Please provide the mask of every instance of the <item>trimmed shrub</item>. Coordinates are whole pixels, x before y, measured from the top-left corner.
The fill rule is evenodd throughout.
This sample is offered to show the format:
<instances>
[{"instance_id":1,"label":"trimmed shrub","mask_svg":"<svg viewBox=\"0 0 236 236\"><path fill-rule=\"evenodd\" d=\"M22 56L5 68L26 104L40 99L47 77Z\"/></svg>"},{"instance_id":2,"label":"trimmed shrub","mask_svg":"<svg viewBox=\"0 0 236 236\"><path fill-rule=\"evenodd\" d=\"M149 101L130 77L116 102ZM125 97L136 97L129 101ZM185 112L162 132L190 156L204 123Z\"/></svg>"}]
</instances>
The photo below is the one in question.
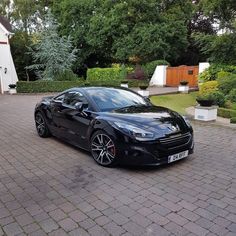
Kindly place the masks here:
<instances>
[{"instance_id":1,"label":"trimmed shrub","mask_svg":"<svg viewBox=\"0 0 236 236\"><path fill-rule=\"evenodd\" d=\"M232 73L224 71L221 71L217 73L217 81L221 81L220 80L228 77L232 75Z\"/></svg>"},{"instance_id":2,"label":"trimmed shrub","mask_svg":"<svg viewBox=\"0 0 236 236\"><path fill-rule=\"evenodd\" d=\"M225 108L218 108L217 113L217 115L221 117L228 118L236 117L236 110L229 109Z\"/></svg>"},{"instance_id":3,"label":"trimmed shrub","mask_svg":"<svg viewBox=\"0 0 236 236\"><path fill-rule=\"evenodd\" d=\"M230 92L228 96L227 95L227 99L228 99L232 102L236 102L236 88L233 88Z\"/></svg>"},{"instance_id":4,"label":"trimmed shrub","mask_svg":"<svg viewBox=\"0 0 236 236\"><path fill-rule=\"evenodd\" d=\"M53 78L54 81L75 81L79 79L80 79L77 75L72 72L72 71L67 70L63 72Z\"/></svg>"},{"instance_id":5,"label":"trimmed shrub","mask_svg":"<svg viewBox=\"0 0 236 236\"><path fill-rule=\"evenodd\" d=\"M236 66L230 65L215 64L211 64L211 66L199 75L199 81L205 82L208 81L216 80L220 71L221 72L227 73L227 72L231 74L231 73L236 74Z\"/></svg>"},{"instance_id":6,"label":"trimmed shrub","mask_svg":"<svg viewBox=\"0 0 236 236\"><path fill-rule=\"evenodd\" d=\"M133 68L126 68L120 67L116 67L114 68L96 68L88 69L87 72L87 79L89 82L96 81L104 81L117 80L121 80L126 78L124 76L133 71Z\"/></svg>"},{"instance_id":7,"label":"trimmed shrub","mask_svg":"<svg viewBox=\"0 0 236 236\"><path fill-rule=\"evenodd\" d=\"M41 80L39 81L35 81L31 82L21 81L17 82L17 92L20 93L39 93L56 92L60 92L67 89L74 87L83 86L84 84L84 80L70 81L53 81Z\"/></svg>"},{"instance_id":8,"label":"trimmed shrub","mask_svg":"<svg viewBox=\"0 0 236 236\"><path fill-rule=\"evenodd\" d=\"M216 91L212 91L214 92L211 92L208 94L210 98L210 99L214 100L214 104L219 106L222 107L224 106L226 99L225 100L225 96L222 92Z\"/></svg>"},{"instance_id":9,"label":"trimmed shrub","mask_svg":"<svg viewBox=\"0 0 236 236\"><path fill-rule=\"evenodd\" d=\"M219 89L223 94L228 95L231 90L236 88L236 75L234 74L232 74L228 77L223 78L218 81L219 85L218 86Z\"/></svg>"},{"instance_id":10,"label":"trimmed shrub","mask_svg":"<svg viewBox=\"0 0 236 236\"><path fill-rule=\"evenodd\" d=\"M203 83L200 87L199 94L202 95L210 93L216 91L218 87L218 82L216 81L210 81Z\"/></svg>"},{"instance_id":11,"label":"trimmed shrub","mask_svg":"<svg viewBox=\"0 0 236 236\"><path fill-rule=\"evenodd\" d=\"M230 123L236 124L236 117L232 117L230 120Z\"/></svg>"},{"instance_id":12,"label":"trimmed shrub","mask_svg":"<svg viewBox=\"0 0 236 236\"><path fill-rule=\"evenodd\" d=\"M17 84L17 92L20 93L39 93L56 92L60 92L74 87L91 86L101 86L116 87L120 87L120 81L118 80L104 81L94 81L90 82L80 79L82 80L70 81L48 81L44 80L27 82L28 81L18 81ZM139 80L128 80L128 83L129 87L138 87L138 86L140 82Z\"/></svg>"},{"instance_id":13,"label":"trimmed shrub","mask_svg":"<svg viewBox=\"0 0 236 236\"><path fill-rule=\"evenodd\" d=\"M156 68L156 66L161 65L170 65L169 62L168 62L165 60L154 60L156 61L149 62L143 65L142 66L143 69L145 73L148 78L151 78Z\"/></svg>"}]
</instances>

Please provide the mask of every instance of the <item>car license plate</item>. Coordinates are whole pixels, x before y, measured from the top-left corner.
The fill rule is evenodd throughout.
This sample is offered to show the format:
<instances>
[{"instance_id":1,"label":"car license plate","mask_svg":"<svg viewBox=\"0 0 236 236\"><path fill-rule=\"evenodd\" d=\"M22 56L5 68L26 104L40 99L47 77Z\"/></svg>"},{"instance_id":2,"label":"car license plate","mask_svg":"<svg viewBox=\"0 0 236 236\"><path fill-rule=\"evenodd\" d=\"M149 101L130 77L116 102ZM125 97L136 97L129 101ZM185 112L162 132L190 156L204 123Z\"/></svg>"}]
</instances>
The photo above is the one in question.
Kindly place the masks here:
<instances>
[{"instance_id":1,"label":"car license plate","mask_svg":"<svg viewBox=\"0 0 236 236\"><path fill-rule=\"evenodd\" d=\"M188 156L188 151L189 150L185 151L172 155L171 154L168 158L168 163L170 163L184 158Z\"/></svg>"}]
</instances>

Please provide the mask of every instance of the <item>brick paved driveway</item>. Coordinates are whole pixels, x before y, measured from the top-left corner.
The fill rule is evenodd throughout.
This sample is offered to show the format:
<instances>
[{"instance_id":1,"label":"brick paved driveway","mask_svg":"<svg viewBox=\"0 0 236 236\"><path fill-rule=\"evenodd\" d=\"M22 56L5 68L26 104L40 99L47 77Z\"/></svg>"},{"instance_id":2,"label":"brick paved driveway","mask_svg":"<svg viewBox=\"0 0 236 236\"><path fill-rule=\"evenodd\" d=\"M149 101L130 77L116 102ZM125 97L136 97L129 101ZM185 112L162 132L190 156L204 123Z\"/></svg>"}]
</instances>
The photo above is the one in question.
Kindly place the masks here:
<instances>
[{"instance_id":1,"label":"brick paved driveway","mask_svg":"<svg viewBox=\"0 0 236 236\"><path fill-rule=\"evenodd\" d=\"M42 139L37 136L34 126L33 117L33 108L40 96L9 96L0 96L0 227L0 235L77 235L145 235L149 236L176 235L236 235L236 130L215 126L195 124L196 150L195 154L190 158L167 167L130 169L126 168L103 168L95 164L88 154L59 141L54 138Z\"/></svg>"}]
</instances>

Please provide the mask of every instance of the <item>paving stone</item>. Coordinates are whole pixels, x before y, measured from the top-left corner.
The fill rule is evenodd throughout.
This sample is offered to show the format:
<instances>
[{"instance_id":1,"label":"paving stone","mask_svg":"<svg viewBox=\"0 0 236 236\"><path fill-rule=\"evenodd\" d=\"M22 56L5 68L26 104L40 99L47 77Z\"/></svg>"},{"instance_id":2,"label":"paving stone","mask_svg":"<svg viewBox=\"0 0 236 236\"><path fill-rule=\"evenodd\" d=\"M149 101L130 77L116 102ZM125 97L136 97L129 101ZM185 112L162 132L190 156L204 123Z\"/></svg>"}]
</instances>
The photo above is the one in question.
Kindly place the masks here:
<instances>
[{"instance_id":1,"label":"paving stone","mask_svg":"<svg viewBox=\"0 0 236 236\"><path fill-rule=\"evenodd\" d=\"M236 233L236 223L233 223L227 227L231 232Z\"/></svg>"},{"instance_id":2,"label":"paving stone","mask_svg":"<svg viewBox=\"0 0 236 236\"><path fill-rule=\"evenodd\" d=\"M170 222L164 226L164 228L173 234L177 236L182 236L189 235L190 232L186 229L173 222Z\"/></svg>"},{"instance_id":3,"label":"paving stone","mask_svg":"<svg viewBox=\"0 0 236 236\"><path fill-rule=\"evenodd\" d=\"M200 218L200 216L196 214L195 213L190 211L186 209L182 209L182 210L178 212L178 215L180 215L191 221L193 221L193 222Z\"/></svg>"},{"instance_id":4,"label":"paving stone","mask_svg":"<svg viewBox=\"0 0 236 236\"><path fill-rule=\"evenodd\" d=\"M98 225L103 226L111 221L111 219L106 216L101 216L97 218L96 217L95 221Z\"/></svg>"},{"instance_id":5,"label":"paving stone","mask_svg":"<svg viewBox=\"0 0 236 236\"><path fill-rule=\"evenodd\" d=\"M115 213L109 216L113 221L119 225L122 225L128 222L130 220L128 218L124 216L119 213Z\"/></svg>"},{"instance_id":6,"label":"paving stone","mask_svg":"<svg viewBox=\"0 0 236 236\"><path fill-rule=\"evenodd\" d=\"M161 226L162 226L168 223L169 221L167 218L160 215L156 213L154 213L149 215L148 214L147 218L160 225Z\"/></svg>"},{"instance_id":7,"label":"paving stone","mask_svg":"<svg viewBox=\"0 0 236 236\"><path fill-rule=\"evenodd\" d=\"M116 236L121 235L123 236L123 234L125 231L122 227L118 226L115 222L111 222L107 224L102 227L110 234Z\"/></svg>"},{"instance_id":8,"label":"paving stone","mask_svg":"<svg viewBox=\"0 0 236 236\"><path fill-rule=\"evenodd\" d=\"M44 231L44 232L49 233L53 231L54 230L58 229L59 226L51 219L48 219L44 220L39 223L42 228Z\"/></svg>"},{"instance_id":9,"label":"paving stone","mask_svg":"<svg viewBox=\"0 0 236 236\"><path fill-rule=\"evenodd\" d=\"M78 227L77 223L75 223L72 219L68 218L64 219L58 222L59 225L67 232L71 231L77 228Z\"/></svg>"},{"instance_id":10,"label":"paving stone","mask_svg":"<svg viewBox=\"0 0 236 236\"><path fill-rule=\"evenodd\" d=\"M230 231L225 228L223 228L223 227L216 224L212 224L214 225L210 227L209 230L210 231L216 235L223 236L224 236Z\"/></svg>"},{"instance_id":11,"label":"paving stone","mask_svg":"<svg viewBox=\"0 0 236 236\"><path fill-rule=\"evenodd\" d=\"M89 218L94 219L102 215L102 213L96 209L94 210L93 210L89 212L86 213L88 217L91 217ZM105 211L108 209L104 210Z\"/></svg>"},{"instance_id":12,"label":"paving stone","mask_svg":"<svg viewBox=\"0 0 236 236\"><path fill-rule=\"evenodd\" d=\"M79 224L82 228L87 230L91 228L96 225L96 222L93 220L89 218L88 218L83 221L79 222Z\"/></svg>"},{"instance_id":13,"label":"paving stone","mask_svg":"<svg viewBox=\"0 0 236 236\"><path fill-rule=\"evenodd\" d=\"M149 219L148 219L142 215L141 214L138 214L134 215L131 217L130 218L132 221L141 226L145 228L146 227L152 223L153 222Z\"/></svg>"},{"instance_id":14,"label":"paving stone","mask_svg":"<svg viewBox=\"0 0 236 236\"><path fill-rule=\"evenodd\" d=\"M11 216L3 218L0 219L0 226L4 226L15 221L15 219Z\"/></svg>"},{"instance_id":15,"label":"paving stone","mask_svg":"<svg viewBox=\"0 0 236 236\"><path fill-rule=\"evenodd\" d=\"M135 214L137 213L131 208L127 206L122 206L118 208L117 207L117 211L121 213L123 215L127 217L130 217L134 215Z\"/></svg>"},{"instance_id":16,"label":"paving stone","mask_svg":"<svg viewBox=\"0 0 236 236\"><path fill-rule=\"evenodd\" d=\"M70 218L74 220L76 222L80 222L88 218L89 217L82 212L78 210L76 210L70 213L69 214Z\"/></svg>"},{"instance_id":17,"label":"paving stone","mask_svg":"<svg viewBox=\"0 0 236 236\"><path fill-rule=\"evenodd\" d=\"M22 228L15 222L13 223L11 223L3 227L3 231L8 235L10 236L19 234L23 232Z\"/></svg>"},{"instance_id":18,"label":"paving stone","mask_svg":"<svg viewBox=\"0 0 236 236\"><path fill-rule=\"evenodd\" d=\"M34 232L31 233L30 236L47 236L47 235L44 231L40 229L41 230L38 230Z\"/></svg>"},{"instance_id":19,"label":"paving stone","mask_svg":"<svg viewBox=\"0 0 236 236\"><path fill-rule=\"evenodd\" d=\"M16 217L15 217L17 221L19 224L19 225L24 226L32 223L33 221L34 223L34 219L27 213L26 214L20 215Z\"/></svg>"},{"instance_id":20,"label":"paving stone","mask_svg":"<svg viewBox=\"0 0 236 236\"><path fill-rule=\"evenodd\" d=\"M206 229L208 229L214 225L215 224L211 221L207 219L202 217L203 218L199 218L196 222L195 220L195 223L202 227Z\"/></svg>"},{"instance_id":21,"label":"paving stone","mask_svg":"<svg viewBox=\"0 0 236 236\"><path fill-rule=\"evenodd\" d=\"M171 234L170 232L160 226L156 224L151 224L153 225L149 225L146 229L146 234L149 236L149 235L154 236L170 236Z\"/></svg>"},{"instance_id":22,"label":"paving stone","mask_svg":"<svg viewBox=\"0 0 236 236\"><path fill-rule=\"evenodd\" d=\"M67 216L61 209L58 209L54 210L48 213L50 217L52 217L55 221L59 221L67 217Z\"/></svg>"},{"instance_id":23,"label":"paving stone","mask_svg":"<svg viewBox=\"0 0 236 236\"><path fill-rule=\"evenodd\" d=\"M175 213L171 213L166 216L169 220L174 222L179 225L182 226L188 223L189 221L185 218Z\"/></svg>"},{"instance_id":24,"label":"paving stone","mask_svg":"<svg viewBox=\"0 0 236 236\"><path fill-rule=\"evenodd\" d=\"M91 228L88 230L88 233L92 236L107 236L110 234L106 232L102 227L98 226L95 226Z\"/></svg>"},{"instance_id":25,"label":"paving stone","mask_svg":"<svg viewBox=\"0 0 236 236\"><path fill-rule=\"evenodd\" d=\"M207 235L207 234L209 231L192 222L190 222L186 224L185 223L184 228L185 228L191 232L199 236L202 236Z\"/></svg>"},{"instance_id":26,"label":"paving stone","mask_svg":"<svg viewBox=\"0 0 236 236\"><path fill-rule=\"evenodd\" d=\"M25 233L28 234L29 234L36 231L40 229L39 225L35 223L34 223L27 225L23 227Z\"/></svg>"},{"instance_id":27,"label":"paving stone","mask_svg":"<svg viewBox=\"0 0 236 236\"><path fill-rule=\"evenodd\" d=\"M125 224L121 227L123 228L130 233L134 235L144 235L146 231L145 228L144 228L133 222L129 222Z\"/></svg>"},{"instance_id":28,"label":"paving stone","mask_svg":"<svg viewBox=\"0 0 236 236\"><path fill-rule=\"evenodd\" d=\"M217 216L214 214L204 209L200 208L199 208L194 211L194 212L199 215L210 220L214 220Z\"/></svg>"},{"instance_id":29,"label":"paving stone","mask_svg":"<svg viewBox=\"0 0 236 236\"><path fill-rule=\"evenodd\" d=\"M75 229L69 232L69 235L72 236L79 236L77 235L82 236L89 236L88 232L81 228L76 228L78 229Z\"/></svg>"},{"instance_id":30,"label":"paving stone","mask_svg":"<svg viewBox=\"0 0 236 236\"><path fill-rule=\"evenodd\" d=\"M8 209L4 208L0 208L0 218L4 218L10 216L10 213Z\"/></svg>"},{"instance_id":31,"label":"paving stone","mask_svg":"<svg viewBox=\"0 0 236 236\"><path fill-rule=\"evenodd\" d=\"M63 229L59 229L57 230L56 230L48 234L50 236L67 236L68 235Z\"/></svg>"}]
</instances>

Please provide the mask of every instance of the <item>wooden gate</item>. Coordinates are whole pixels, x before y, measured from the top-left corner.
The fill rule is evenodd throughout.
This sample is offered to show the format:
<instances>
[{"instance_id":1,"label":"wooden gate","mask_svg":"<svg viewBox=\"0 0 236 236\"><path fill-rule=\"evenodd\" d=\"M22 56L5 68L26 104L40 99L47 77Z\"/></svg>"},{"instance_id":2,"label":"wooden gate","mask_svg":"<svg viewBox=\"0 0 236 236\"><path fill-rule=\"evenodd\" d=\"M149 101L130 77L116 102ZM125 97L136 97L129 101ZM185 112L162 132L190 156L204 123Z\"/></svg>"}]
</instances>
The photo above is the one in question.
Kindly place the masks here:
<instances>
[{"instance_id":1,"label":"wooden gate","mask_svg":"<svg viewBox=\"0 0 236 236\"><path fill-rule=\"evenodd\" d=\"M170 86L175 87L179 85L180 81L185 80L189 82L189 84L187 84L191 87L197 87L198 85L198 77L199 67L197 66L181 66L177 67L167 67L166 84L168 86Z\"/></svg>"}]
</instances>

